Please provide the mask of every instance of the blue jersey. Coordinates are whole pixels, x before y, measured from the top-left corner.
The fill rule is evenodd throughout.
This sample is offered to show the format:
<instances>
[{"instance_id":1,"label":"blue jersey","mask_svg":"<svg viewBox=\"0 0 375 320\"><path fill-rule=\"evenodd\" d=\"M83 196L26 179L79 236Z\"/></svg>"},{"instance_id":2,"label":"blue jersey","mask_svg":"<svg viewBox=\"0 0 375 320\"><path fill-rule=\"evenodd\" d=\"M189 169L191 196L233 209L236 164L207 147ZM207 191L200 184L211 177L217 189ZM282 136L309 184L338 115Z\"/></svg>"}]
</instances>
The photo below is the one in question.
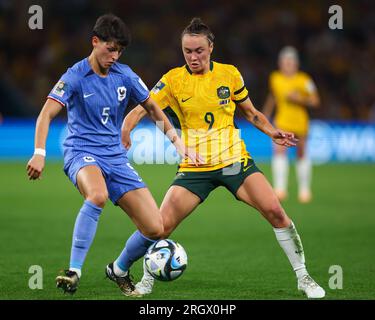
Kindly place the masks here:
<instances>
[{"instance_id":1,"label":"blue jersey","mask_svg":"<svg viewBox=\"0 0 375 320\"><path fill-rule=\"evenodd\" d=\"M48 98L55 100L67 108L68 120L68 135L64 143L64 157L66 161L79 152L85 152L102 157L114 157L122 155L126 156L126 150L121 143L121 127L125 110L129 102L137 104L141 103L149 97L149 91L143 82L127 65L116 63L112 65L107 76L101 77L92 70L87 57L67 70L49 94Z\"/></svg>"}]
</instances>

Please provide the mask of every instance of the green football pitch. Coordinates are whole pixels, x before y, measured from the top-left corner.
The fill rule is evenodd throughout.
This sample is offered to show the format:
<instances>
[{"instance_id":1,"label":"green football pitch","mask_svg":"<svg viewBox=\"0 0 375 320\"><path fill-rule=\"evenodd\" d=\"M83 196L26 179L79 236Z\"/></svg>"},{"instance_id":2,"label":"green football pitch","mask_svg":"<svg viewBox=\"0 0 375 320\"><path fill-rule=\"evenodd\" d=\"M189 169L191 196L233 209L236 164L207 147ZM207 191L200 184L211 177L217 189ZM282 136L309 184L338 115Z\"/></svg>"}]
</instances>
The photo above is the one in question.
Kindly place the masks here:
<instances>
[{"instance_id":1,"label":"green football pitch","mask_svg":"<svg viewBox=\"0 0 375 320\"><path fill-rule=\"evenodd\" d=\"M122 249L127 238L135 229L129 218L118 208L108 202L101 217L95 240L87 256L79 289L74 296L66 295L56 289L54 280L59 270L66 268L69 260L72 232L76 215L82 205L82 198L64 174L61 163L47 163L43 179L37 182L26 180L25 163L0 163L0 238L1 266L0 299L129 299L121 294L115 284L104 277L104 266L115 259ZM295 276L275 237L271 227L255 210L235 200L227 190L219 188L189 217L188 217L170 237L183 245L188 255L188 266L184 275L176 281L168 283L157 282L153 294L144 299L305 299L297 290ZM315 280L327 290L326 299L375 299L375 164L357 165L342 164L315 166L313 184L314 198L312 203L305 205L297 203L294 170L291 170L289 199L284 203L284 208L295 223L303 241L308 270ZM150 165L134 166L144 178L159 205L175 173L176 166ZM30 279L33 275L31 267L36 265L42 267L42 289L29 289ZM141 260L131 268L136 281L141 275ZM260 169L270 178L270 166L259 164ZM339 286L342 277L342 289L333 287Z\"/></svg>"}]
</instances>

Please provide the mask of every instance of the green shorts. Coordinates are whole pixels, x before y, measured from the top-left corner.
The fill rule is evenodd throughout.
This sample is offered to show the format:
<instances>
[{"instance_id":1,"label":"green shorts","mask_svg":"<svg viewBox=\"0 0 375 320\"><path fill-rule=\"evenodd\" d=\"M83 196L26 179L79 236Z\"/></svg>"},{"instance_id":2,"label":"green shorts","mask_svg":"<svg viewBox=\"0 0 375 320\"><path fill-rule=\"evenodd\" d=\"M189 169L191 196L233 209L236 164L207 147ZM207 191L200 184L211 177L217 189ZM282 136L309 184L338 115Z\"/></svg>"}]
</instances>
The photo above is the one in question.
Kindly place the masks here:
<instances>
[{"instance_id":1,"label":"green shorts","mask_svg":"<svg viewBox=\"0 0 375 320\"><path fill-rule=\"evenodd\" d=\"M211 191L220 186L225 186L237 199L236 194L246 177L256 172L262 172L255 164L254 159L244 159L243 161L235 163L226 167L212 171L198 172L178 172L171 186L174 185L182 186L196 195L200 198L202 203L207 198Z\"/></svg>"}]
</instances>

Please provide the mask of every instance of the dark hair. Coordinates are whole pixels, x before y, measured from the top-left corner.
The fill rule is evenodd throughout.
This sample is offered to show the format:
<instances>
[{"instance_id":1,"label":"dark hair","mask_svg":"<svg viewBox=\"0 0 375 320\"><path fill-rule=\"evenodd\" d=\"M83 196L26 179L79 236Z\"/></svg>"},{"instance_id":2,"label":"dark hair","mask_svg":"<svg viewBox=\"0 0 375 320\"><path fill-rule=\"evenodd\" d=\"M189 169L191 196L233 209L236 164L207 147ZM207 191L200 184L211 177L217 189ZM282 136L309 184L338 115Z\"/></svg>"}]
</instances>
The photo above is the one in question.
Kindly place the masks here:
<instances>
[{"instance_id":1,"label":"dark hair","mask_svg":"<svg viewBox=\"0 0 375 320\"><path fill-rule=\"evenodd\" d=\"M118 17L112 14L106 14L99 17L96 21L95 25L93 29L93 35L98 37L102 41L110 42L112 41L122 46L122 47L126 47L130 44L131 38L130 32L125 23Z\"/></svg>"},{"instance_id":2,"label":"dark hair","mask_svg":"<svg viewBox=\"0 0 375 320\"><path fill-rule=\"evenodd\" d=\"M195 35L199 35L201 34L206 36L210 45L214 42L214 35L206 24L203 23L202 19L198 17L194 17L191 21L189 25L184 29L181 35L181 39L185 34Z\"/></svg>"}]
</instances>

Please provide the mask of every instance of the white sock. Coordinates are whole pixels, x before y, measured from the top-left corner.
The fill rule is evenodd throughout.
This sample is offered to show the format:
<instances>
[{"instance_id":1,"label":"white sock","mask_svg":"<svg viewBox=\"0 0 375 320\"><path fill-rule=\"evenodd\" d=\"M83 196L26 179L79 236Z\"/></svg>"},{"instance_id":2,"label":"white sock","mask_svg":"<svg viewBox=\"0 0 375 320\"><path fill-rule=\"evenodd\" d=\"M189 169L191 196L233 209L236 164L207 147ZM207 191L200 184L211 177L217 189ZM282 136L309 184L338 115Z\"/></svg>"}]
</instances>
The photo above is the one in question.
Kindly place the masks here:
<instances>
[{"instance_id":1,"label":"white sock","mask_svg":"<svg viewBox=\"0 0 375 320\"><path fill-rule=\"evenodd\" d=\"M307 157L303 157L305 158L298 159L296 163L296 172L298 183L299 193L307 192L308 194L310 191L311 177L312 169L311 162Z\"/></svg>"},{"instance_id":2,"label":"white sock","mask_svg":"<svg viewBox=\"0 0 375 320\"><path fill-rule=\"evenodd\" d=\"M81 274L81 269L73 268L69 268L70 271L72 271L76 272L79 278L81 278L82 272Z\"/></svg>"},{"instance_id":3,"label":"white sock","mask_svg":"<svg viewBox=\"0 0 375 320\"><path fill-rule=\"evenodd\" d=\"M289 169L288 159L287 155L283 154L277 154L273 156L272 161L273 184L275 190L286 192L287 188Z\"/></svg>"},{"instance_id":4,"label":"white sock","mask_svg":"<svg viewBox=\"0 0 375 320\"><path fill-rule=\"evenodd\" d=\"M287 256L292 266L292 267L296 274L297 278L300 278L307 274L308 274L306 268L305 264L305 260L302 243L300 238L294 225L292 221L290 226L285 228L274 228L274 230L277 240Z\"/></svg>"},{"instance_id":5,"label":"white sock","mask_svg":"<svg viewBox=\"0 0 375 320\"><path fill-rule=\"evenodd\" d=\"M146 265L144 259L143 261L143 275L142 280L147 279L153 279L153 278L149 271L147 270Z\"/></svg>"},{"instance_id":6,"label":"white sock","mask_svg":"<svg viewBox=\"0 0 375 320\"><path fill-rule=\"evenodd\" d=\"M125 271L121 269L118 265L116 261L113 264L113 268L115 275L119 277L123 277L127 275L128 273L128 271Z\"/></svg>"}]
</instances>

